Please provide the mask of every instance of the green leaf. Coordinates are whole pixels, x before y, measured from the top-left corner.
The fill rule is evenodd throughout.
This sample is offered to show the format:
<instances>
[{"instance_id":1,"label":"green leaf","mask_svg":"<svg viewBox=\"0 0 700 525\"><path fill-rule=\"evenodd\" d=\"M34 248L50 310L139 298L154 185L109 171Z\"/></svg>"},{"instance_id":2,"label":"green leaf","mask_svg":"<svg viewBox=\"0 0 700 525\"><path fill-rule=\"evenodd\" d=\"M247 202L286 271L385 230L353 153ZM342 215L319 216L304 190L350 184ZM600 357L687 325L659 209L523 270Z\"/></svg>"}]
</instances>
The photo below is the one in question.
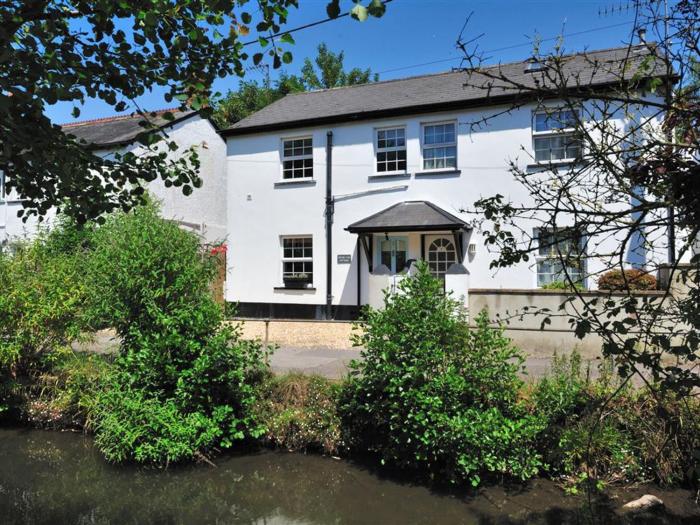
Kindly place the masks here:
<instances>
[{"instance_id":1,"label":"green leaf","mask_svg":"<svg viewBox=\"0 0 700 525\"><path fill-rule=\"evenodd\" d=\"M339 0L333 0L327 4L326 11L329 17L332 18L337 18L340 13L340 4Z\"/></svg>"},{"instance_id":2,"label":"green leaf","mask_svg":"<svg viewBox=\"0 0 700 525\"><path fill-rule=\"evenodd\" d=\"M286 33L282 35L281 34L280 40L281 42L289 44L295 44L295 42L291 34L290 33Z\"/></svg>"},{"instance_id":3,"label":"green leaf","mask_svg":"<svg viewBox=\"0 0 700 525\"><path fill-rule=\"evenodd\" d=\"M382 0L372 0L368 7L369 14L373 16L378 18L384 15L386 10L386 6Z\"/></svg>"}]
</instances>

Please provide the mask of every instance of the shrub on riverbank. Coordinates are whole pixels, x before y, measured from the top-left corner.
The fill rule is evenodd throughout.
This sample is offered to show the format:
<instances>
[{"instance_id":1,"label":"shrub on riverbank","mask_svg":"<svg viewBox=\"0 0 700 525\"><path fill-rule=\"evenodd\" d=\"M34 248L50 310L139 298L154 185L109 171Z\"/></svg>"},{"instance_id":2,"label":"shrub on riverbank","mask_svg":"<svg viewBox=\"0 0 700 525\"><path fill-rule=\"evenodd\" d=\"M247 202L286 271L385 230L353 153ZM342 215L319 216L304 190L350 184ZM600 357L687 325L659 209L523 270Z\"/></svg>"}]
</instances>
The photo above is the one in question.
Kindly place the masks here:
<instances>
[{"instance_id":1,"label":"shrub on riverbank","mask_svg":"<svg viewBox=\"0 0 700 525\"><path fill-rule=\"evenodd\" d=\"M259 437L264 431L253 410L257 400L257 386L265 376L264 350L259 342L241 340L239 326L223 325L223 311L210 295L209 284L216 270L214 259L202 253L197 236L161 218L153 205L110 217L94 234L88 272L92 296L90 316L113 327L122 339L111 387L97 400L96 443L109 459L116 461L136 461L162 465L203 455L213 448L228 448L235 442Z\"/></svg>"},{"instance_id":2,"label":"shrub on riverbank","mask_svg":"<svg viewBox=\"0 0 700 525\"><path fill-rule=\"evenodd\" d=\"M574 351L570 357L554 357L551 373L534 384L526 395L532 411L540 414L547 419L547 427L538 440L538 446L549 466L549 474L562 479L570 490L576 491L581 483L591 483L598 486L611 483L654 482L666 485L695 484L700 466L700 403L695 399L680 399L671 394L655 391L653 386L636 389L624 383L615 373L611 362L605 360L600 366L598 379L590 380L590 372L581 370L580 356Z\"/></svg>"},{"instance_id":3,"label":"shrub on riverbank","mask_svg":"<svg viewBox=\"0 0 700 525\"><path fill-rule=\"evenodd\" d=\"M263 385L258 408L260 420L267 428L263 440L267 444L293 451L320 451L326 454L335 455L343 448L341 424L337 409L337 405L341 384L319 376L291 373L271 378Z\"/></svg>"},{"instance_id":4,"label":"shrub on riverbank","mask_svg":"<svg viewBox=\"0 0 700 525\"><path fill-rule=\"evenodd\" d=\"M423 470L431 479L459 483L467 481L476 486L483 476L527 479L539 472L542 462L534 442L543 425L536 415L527 414L517 399L521 383L517 376L524 358L499 329L490 328L484 312L476 318L477 329L469 329L465 316L458 303L443 293L441 283L430 275L426 265L420 265L416 277L401 281L399 293L386 296L384 310L365 310L355 344L363 347L364 361L351 364L351 376L344 389L341 412L350 445L355 450L368 450L379 455L382 462L403 468Z\"/></svg>"},{"instance_id":5,"label":"shrub on riverbank","mask_svg":"<svg viewBox=\"0 0 700 525\"><path fill-rule=\"evenodd\" d=\"M79 338L86 327L84 307L87 296L87 287L83 275L83 259L81 251L74 247L64 249L70 243L63 239L64 233L76 229L70 222L60 222L51 233L44 231L33 242L19 242L0 253L0 414L18 402L18 390L26 377L42 371L42 361L49 352L66 348L73 341Z\"/></svg>"}]
</instances>

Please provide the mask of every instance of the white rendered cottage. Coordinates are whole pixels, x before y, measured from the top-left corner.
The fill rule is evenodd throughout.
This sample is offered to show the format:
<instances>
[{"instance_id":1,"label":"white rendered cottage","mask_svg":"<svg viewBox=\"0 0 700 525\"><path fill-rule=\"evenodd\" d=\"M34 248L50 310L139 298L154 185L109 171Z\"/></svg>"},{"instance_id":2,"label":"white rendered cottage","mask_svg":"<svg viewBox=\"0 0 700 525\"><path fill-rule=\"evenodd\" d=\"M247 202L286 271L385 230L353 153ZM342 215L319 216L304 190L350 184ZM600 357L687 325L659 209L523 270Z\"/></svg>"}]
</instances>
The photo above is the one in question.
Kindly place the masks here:
<instances>
[{"instance_id":1,"label":"white rendered cottage","mask_svg":"<svg viewBox=\"0 0 700 525\"><path fill-rule=\"evenodd\" d=\"M481 234L472 227L473 218L460 212L481 197L498 193L523 201L528 195L508 170L508 160L517 159L523 164L566 163L578 155L580 145L571 137L562 142L563 129L551 129L535 101L520 100L517 109L500 115L475 132L465 124L508 108L514 101L512 94L499 95L465 86L465 72L452 72L289 95L221 132L227 141L229 251L226 299L238 303L239 315L253 317L352 319L362 304L379 304L382 289L394 285L404 275L412 260L426 260L434 274L444 280L446 288L465 298L470 288L536 288L558 277L547 256L494 273L490 265L493 256L484 248ZM628 48L588 52L585 59L573 54L568 63L569 70L603 89L620 77L603 69L593 73L585 70L593 59L609 64L612 71L628 54ZM525 82L535 82L527 62L500 65L504 73ZM640 61L649 53L643 46L635 51ZM546 101L551 111L558 101Z\"/></svg>"},{"instance_id":2,"label":"white rendered cottage","mask_svg":"<svg viewBox=\"0 0 700 525\"><path fill-rule=\"evenodd\" d=\"M167 120L162 116L167 110L162 110L149 120L165 133L170 141L176 142L180 148L168 154L177 155L192 146L196 147L200 161L200 176L204 184L190 195L186 197L178 187L165 188L162 180L155 180L147 185L147 190L162 203L162 215L199 235L204 242L211 243L224 240L226 236L226 174L225 143L212 123L193 111L181 112L172 109L174 120ZM136 141L136 136L145 129L141 124L145 118L135 113L125 116L121 116L77 122L61 126L65 133L75 136L77 140L86 142L99 156L108 156L116 152L132 151L137 154L144 147ZM30 237L36 233L38 225L35 217L25 222L16 216L23 203L12 194L6 196L0 176L0 245L15 238ZM49 223L55 213L49 213L46 218Z\"/></svg>"}]
</instances>

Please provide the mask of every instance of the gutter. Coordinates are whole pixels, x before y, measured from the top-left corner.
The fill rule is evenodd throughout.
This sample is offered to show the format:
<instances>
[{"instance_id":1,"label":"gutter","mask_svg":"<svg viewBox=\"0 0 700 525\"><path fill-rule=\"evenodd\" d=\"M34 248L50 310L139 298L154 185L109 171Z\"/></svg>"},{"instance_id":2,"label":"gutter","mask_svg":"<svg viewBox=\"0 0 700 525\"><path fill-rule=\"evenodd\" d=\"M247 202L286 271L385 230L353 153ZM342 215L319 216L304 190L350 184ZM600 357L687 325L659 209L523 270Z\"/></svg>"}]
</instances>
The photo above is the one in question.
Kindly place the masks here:
<instances>
[{"instance_id":1,"label":"gutter","mask_svg":"<svg viewBox=\"0 0 700 525\"><path fill-rule=\"evenodd\" d=\"M326 184L325 207L326 248L326 299L325 318L328 320L332 319L332 231L334 208L334 200L332 194L332 162L333 132L329 130L326 135Z\"/></svg>"}]
</instances>

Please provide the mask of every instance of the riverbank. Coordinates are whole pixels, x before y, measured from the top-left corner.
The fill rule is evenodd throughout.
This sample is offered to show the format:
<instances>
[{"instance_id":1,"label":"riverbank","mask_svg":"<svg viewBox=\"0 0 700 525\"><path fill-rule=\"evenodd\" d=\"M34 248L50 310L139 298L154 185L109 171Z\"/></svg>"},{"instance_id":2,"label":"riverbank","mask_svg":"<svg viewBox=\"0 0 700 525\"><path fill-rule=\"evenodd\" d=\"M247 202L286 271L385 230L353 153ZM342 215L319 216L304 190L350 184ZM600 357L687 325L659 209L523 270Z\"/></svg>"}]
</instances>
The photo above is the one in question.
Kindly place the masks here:
<instances>
[{"instance_id":1,"label":"riverbank","mask_svg":"<svg viewBox=\"0 0 700 525\"><path fill-rule=\"evenodd\" d=\"M260 451L239 455L224 455L215 459L216 466L194 465L158 470L128 466L114 467L103 460L89 437L80 434L15 428L0 430L0 514L6 524L45 523L60 524L87 523L156 523L191 524L196 523L339 524L406 524L427 523L454 524L532 524L615 523L694 524L700 519L700 509L695 505L690 490L667 490L647 485L609 489L594 498L592 514L585 497L566 495L554 482L539 478L521 486L509 487L493 486L462 494L441 492L381 475L361 464L315 455ZM665 508L632 516L621 513L621 504L650 492L664 500Z\"/></svg>"}]
</instances>

